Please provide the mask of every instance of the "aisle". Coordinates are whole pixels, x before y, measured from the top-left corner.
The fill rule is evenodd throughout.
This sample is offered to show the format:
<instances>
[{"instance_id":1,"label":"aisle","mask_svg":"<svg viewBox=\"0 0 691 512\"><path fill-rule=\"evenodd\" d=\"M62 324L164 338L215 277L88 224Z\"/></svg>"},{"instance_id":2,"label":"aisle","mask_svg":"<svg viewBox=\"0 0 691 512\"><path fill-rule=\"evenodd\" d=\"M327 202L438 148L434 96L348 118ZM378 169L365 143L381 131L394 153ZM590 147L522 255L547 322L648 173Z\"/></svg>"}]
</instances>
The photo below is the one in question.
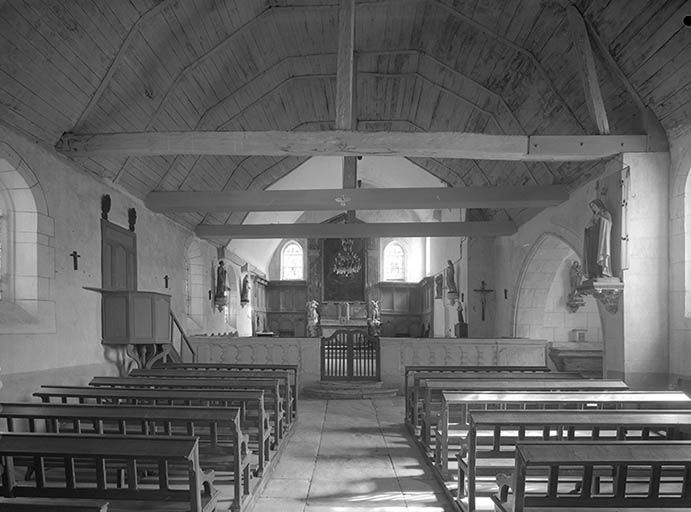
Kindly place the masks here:
<instances>
[{"instance_id":1,"label":"aisle","mask_svg":"<svg viewBox=\"0 0 691 512\"><path fill-rule=\"evenodd\" d=\"M398 397L393 399L363 400L301 400L297 428L263 493L258 500L252 512L405 512L445 512L454 510L447 503L436 482L406 432L403 423L403 398Z\"/></svg>"}]
</instances>

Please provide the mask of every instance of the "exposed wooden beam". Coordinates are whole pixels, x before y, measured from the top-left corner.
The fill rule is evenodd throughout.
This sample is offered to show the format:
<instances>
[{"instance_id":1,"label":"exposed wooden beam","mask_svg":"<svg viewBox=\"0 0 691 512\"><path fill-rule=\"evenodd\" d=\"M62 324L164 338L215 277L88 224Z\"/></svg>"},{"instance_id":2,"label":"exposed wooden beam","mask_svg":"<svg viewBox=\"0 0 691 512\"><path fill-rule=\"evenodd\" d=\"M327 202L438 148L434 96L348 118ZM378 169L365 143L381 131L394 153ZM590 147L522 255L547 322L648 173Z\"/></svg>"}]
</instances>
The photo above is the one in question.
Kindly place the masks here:
<instances>
[{"instance_id":1,"label":"exposed wooden beam","mask_svg":"<svg viewBox=\"0 0 691 512\"><path fill-rule=\"evenodd\" d=\"M516 233L516 226L511 222L422 222L420 223L358 223L342 224L314 223L244 225L210 225L200 224L195 229L196 236L206 239L272 239L295 238L358 238L381 237L449 237L464 236L483 237L506 236Z\"/></svg>"},{"instance_id":2,"label":"exposed wooden beam","mask_svg":"<svg viewBox=\"0 0 691 512\"><path fill-rule=\"evenodd\" d=\"M568 189L563 186L542 186L520 187L503 186L498 187L420 188L375 188L344 190L336 189L259 191L255 190L231 191L194 191L152 192L146 197L145 204L153 212L216 212L239 211L326 211L346 209L352 210L429 209L458 208L500 208L547 207L557 205L569 199Z\"/></svg>"},{"instance_id":3,"label":"exposed wooden beam","mask_svg":"<svg viewBox=\"0 0 691 512\"><path fill-rule=\"evenodd\" d=\"M519 161L581 161L605 158L622 152L647 152L647 139L646 135L603 135L545 136L497 135L457 132L375 132L341 131L288 132L280 131L246 132L184 131L180 132L143 132L80 134L64 134L56 146L57 151L72 157L184 155L310 156L392 156L477 159Z\"/></svg>"},{"instance_id":4,"label":"exposed wooden beam","mask_svg":"<svg viewBox=\"0 0 691 512\"><path fill-rule=\"evenodd\" d=\"M593 54L586 26L583 17L575 6L569 4L566 8L567 17L576 55L579 62L578 71L583 87L587 106L591 116L596 123L599 133L605 135L610 133L609 124L602 94L600 88Z\"/></svg>"},{"instance_id":5,"label":"exposed wooden beam","mask_svg":"<svg viewBox=\"0 0 691 512\"><path fill-rule=\"evenodd\" d=\"M354 113L355 71L354 39L355 33L355 9L354 0L341 0L339 10L339 21L337 67L336 96L336 128L340 130L351 130L355 128Z\"/></svg>"}]
</instances>

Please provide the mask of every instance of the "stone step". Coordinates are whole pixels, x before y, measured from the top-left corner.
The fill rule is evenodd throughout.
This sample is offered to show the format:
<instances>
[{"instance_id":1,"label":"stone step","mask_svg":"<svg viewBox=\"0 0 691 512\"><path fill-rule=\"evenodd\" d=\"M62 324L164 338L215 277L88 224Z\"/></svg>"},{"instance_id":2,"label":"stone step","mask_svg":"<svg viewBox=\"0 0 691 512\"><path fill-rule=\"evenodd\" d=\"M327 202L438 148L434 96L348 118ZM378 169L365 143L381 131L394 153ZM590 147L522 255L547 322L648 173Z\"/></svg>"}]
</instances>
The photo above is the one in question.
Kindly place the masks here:
<instances>
[{"instance_id":1,"label":"stone step","mask_svg":"<svg viewBox=\"0 0 691 512\"><path fill-rule=\"evenodd\" d=\"M347 382L324 382L303 388L300 396L304 398L331 399L365 399L374 398L393 397L397 395L397 390L384 388L381 382L364 381L358 382L349 381Z\"/></svg>"}]
</instances>

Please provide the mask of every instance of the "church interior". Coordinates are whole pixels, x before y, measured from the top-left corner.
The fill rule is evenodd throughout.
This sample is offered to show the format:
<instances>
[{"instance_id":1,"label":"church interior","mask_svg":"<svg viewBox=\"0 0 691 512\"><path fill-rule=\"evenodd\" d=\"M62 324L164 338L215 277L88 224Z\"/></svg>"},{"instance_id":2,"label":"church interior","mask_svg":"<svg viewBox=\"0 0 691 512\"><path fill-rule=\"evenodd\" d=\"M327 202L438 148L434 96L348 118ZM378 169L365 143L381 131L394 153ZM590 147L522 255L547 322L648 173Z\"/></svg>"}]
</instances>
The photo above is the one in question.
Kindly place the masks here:
<instances>
[{"instance_id":1,"label":"church interior","mask_svg":"<svg viewBox=\"0 0 691 512\"><path fill-rule=\"evenodd\" d=\"M563 510L691 510L691 363L691 0L5 0L0 2L0 481L0 510L384 511ZM507 468L487 461L505 454L511 447ZM630 447L654 441L651 454Z\"/></svg>"}]
</instances>

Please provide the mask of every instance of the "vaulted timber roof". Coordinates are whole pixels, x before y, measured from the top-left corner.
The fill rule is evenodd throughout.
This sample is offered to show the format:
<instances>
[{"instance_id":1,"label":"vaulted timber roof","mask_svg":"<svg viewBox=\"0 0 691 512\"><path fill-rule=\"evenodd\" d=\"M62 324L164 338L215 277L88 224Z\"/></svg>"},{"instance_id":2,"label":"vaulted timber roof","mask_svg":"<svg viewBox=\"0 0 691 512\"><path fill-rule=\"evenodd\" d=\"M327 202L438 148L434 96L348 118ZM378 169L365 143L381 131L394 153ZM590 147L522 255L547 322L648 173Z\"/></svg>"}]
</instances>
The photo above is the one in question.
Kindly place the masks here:
<instances>
[{"instance_id":1,"label":"vaulted timber roof","mask_svg":"<svg viewBox=\"0 0 691 512\"><path fill-rule=\"evenodd\" d=\"M0 113L1 122L53 146L65 132L86 133L194 131L327 131L335 128L339 0L165 0L31 1L7 0L0 3ZM648 107L670 136L688 127L691 115L691 31L682 20L691 13L689 0L559 0L358 0L355 4L355 118L358 131L470 132L503 135L594 135L602 131L589 111L571 13L582 17L589 35L611 134L643 134L650 131L643 112ZM263 190L301 164L309 157L305 156L163 155L74 158L79 165L143 198L152 191ZM574 188L602 173L605 161L535 162L410 157L412 161L452 187L562 184ZM242 222L245 212L168 214L186 226ZM522 210L509 210L509 215L520 222Z\"/></svg>"}]
</instances>

